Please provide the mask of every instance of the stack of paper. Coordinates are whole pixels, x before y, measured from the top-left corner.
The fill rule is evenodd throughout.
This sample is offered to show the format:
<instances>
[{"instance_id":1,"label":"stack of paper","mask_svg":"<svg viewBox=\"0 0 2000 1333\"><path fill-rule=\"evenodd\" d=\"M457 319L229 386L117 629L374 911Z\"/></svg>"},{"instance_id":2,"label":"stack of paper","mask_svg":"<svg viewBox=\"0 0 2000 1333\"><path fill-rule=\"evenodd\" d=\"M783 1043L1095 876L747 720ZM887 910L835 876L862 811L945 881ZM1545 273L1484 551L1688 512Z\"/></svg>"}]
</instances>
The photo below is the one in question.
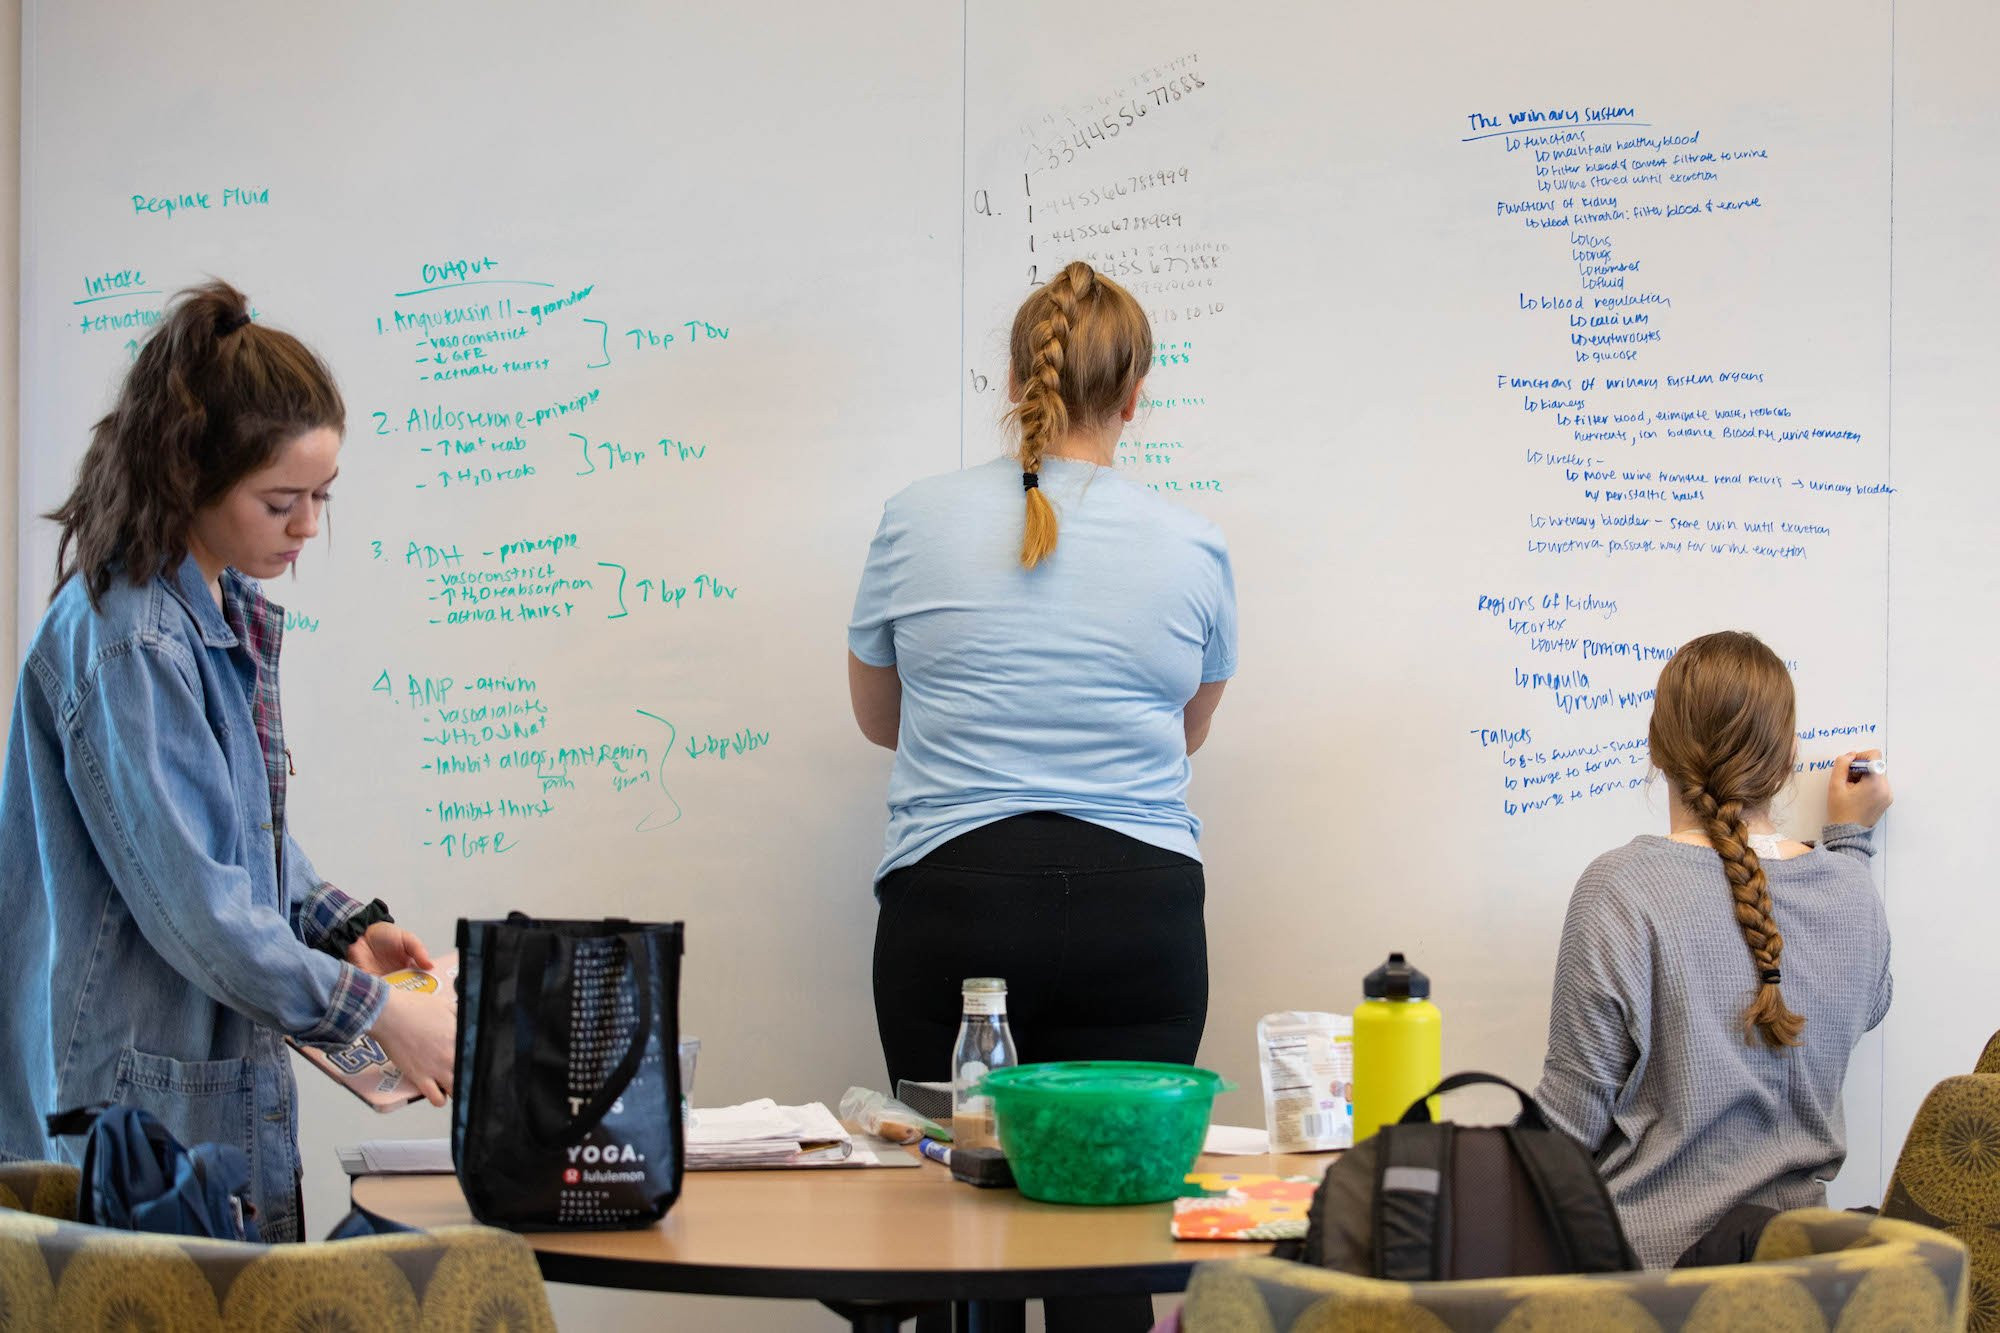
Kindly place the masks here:
<instances>
[{"instance_id":1,"label":"stack of paper","mask_svg":"<svg viewBox=\"0 0 2000 1333\"><path fill-rule=\"evenodd\" d=\"M1264 1155L1272 1152L1268 1130L1258 1127L1245 1127L1211 1124L1207 1130L1202 1151L1210 1155Z\"/></svg>"},{"instance_id":2,"label":"stack of paper","mask_svg":"<svg viewBox=\"0 0 2000 1333\"><path fill-rule=\"evenodd\" d=\"M696 1109L686 1132L686 1165L689 1170L717 1170L808 1165L844 1161L854 1151L851 1136L822 1102L792 1107L780 1106L768 1098L728 1107Z\"/></svg>"},{"instance_id":3,"label":"stack of paper","mask_svg":"<svg viewBox=\"0 0 2000 1333\"><path fill-rule=\"evenodd\" d=\"M451 1174L454 1170L449 1138L411 1140L369 1140L353 1146L340 1146L335 1150L343 1168L351 1176L378 1174Z\"/></svg>"}]
</instances>

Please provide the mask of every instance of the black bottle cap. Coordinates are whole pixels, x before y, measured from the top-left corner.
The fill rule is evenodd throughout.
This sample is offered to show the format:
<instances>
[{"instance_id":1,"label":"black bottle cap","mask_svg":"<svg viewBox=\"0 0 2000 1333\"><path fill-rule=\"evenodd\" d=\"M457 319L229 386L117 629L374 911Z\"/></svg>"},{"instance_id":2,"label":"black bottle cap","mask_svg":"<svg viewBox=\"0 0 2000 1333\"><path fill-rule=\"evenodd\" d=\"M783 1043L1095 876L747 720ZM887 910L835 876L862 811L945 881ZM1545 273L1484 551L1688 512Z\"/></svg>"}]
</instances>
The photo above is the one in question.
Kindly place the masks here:
<instances>
[{"instance_id":1,"label":"black bottle cap","mask_svg":"<svg viewBox=\"0 0 2000 1333\"><path fill-rule=\"evenodd\" d=\"M1409 964L1401 952L1390 953L1387 963L1365 976L1363 985L1364 997L1368 999L1424 999L1430 995L1430 982L1427 976Z\"/></svg>"}]
</instances>

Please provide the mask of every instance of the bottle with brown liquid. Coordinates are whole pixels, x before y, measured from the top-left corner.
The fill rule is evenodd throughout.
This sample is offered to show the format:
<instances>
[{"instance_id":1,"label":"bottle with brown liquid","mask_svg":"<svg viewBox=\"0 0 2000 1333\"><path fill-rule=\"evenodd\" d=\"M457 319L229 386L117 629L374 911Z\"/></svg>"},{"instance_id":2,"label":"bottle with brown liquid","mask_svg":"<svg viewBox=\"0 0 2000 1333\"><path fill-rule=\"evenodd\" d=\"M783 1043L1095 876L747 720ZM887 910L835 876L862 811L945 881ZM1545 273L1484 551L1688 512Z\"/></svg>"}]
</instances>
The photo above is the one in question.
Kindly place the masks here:
<instances>
[{"instance_id":1,"label":"bottle with brown liquid","mask_svg":"<svg viewBox=\"0 0 2000 1333\"><path fill-rule=\"evenodd\" d=\"M970 978L962 982L962 1017L953 1058L953 1104L952 1131L954 1148L999 1148L990 1097L979 1092L980 1083L989 1072L1018 1064L1018 1057L1006 1014L1006 982L998 978Z\"/></svg>"}]
</instances>

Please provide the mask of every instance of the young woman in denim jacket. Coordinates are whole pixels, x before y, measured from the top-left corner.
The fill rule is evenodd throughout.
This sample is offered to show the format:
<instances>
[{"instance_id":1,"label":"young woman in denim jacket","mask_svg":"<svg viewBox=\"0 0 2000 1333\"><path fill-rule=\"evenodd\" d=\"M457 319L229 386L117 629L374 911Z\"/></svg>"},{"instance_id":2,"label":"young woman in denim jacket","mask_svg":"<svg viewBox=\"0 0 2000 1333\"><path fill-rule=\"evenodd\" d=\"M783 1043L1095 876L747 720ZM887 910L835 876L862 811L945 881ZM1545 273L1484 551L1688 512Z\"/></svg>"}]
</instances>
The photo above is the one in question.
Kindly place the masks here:
<instances>
[{"instance_id":1,"label":"young woman in denim jacket","mask_svg":"<svg viewBox=\"0 0 2000 1333\"><path fill-rule=\"evenodd\" d=\"M284 748L277 667L284 611L262 597L254 580L285 573L317 530L344 430L344 405L325 365L293 336L251 322L245 296L220 282L182 293L140 351L110 414L97 424L72 494L50 517L60 524L57 588L23 663L0 784L0 1132L0 1159L75 1156L79 1141L48 1138L46 1114L103 1100L139 1106L185 1142L231 1143L246 1152L263 1237L296 1239L301 1230L296 1090L283 1037L334 1048L370 1032L435 1104L450 1090L454 1016L448 998L386 987L378 975L431 962L421 942L393 924L379 902L362 905L321 880L286 828Z\"/></svg>"}]
</instances>

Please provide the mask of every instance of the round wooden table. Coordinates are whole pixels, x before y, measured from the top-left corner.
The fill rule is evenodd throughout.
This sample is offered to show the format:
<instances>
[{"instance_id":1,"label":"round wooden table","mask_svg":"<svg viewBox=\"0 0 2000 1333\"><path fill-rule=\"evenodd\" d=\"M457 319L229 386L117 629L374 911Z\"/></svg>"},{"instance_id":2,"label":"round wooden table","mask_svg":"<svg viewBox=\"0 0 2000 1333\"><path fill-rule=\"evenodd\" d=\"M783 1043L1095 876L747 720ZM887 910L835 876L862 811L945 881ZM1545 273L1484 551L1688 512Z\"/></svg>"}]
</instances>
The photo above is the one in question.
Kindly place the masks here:
<instances>
[{"instance_id":1,"label":"round wooden table","mask_svg":"<svg viewBox=\"0 0 2000 1333\"><path fill-rule=\"evenodd\" d=\"M683 1194L661 1224L632 1232L527 1233L548 1281L616 1288L819 1301L847 1317L856 1329L891 1330L922 1306L952 1302L960 1329L1018 1328L1020 1302L1027 1299L1149 1294L1182 1290L1194 1263L1262 1254L1267 1247L1247 1242L1176 1242L1169 1234L1170 1203L1108 1208L1035 1203L1012 1190L983 1190L953 1181L946 1169L925 1161L917 1168L813 1169L689 1173ZM434 1176L361 1176L353 1182L353 1203L387 1220L420 1230L473 1222L455 1177ZM1197 1171L1318 1176L1331 1158L1316 1156L1202 1157Z\"/></svg>"}]
</instances>

